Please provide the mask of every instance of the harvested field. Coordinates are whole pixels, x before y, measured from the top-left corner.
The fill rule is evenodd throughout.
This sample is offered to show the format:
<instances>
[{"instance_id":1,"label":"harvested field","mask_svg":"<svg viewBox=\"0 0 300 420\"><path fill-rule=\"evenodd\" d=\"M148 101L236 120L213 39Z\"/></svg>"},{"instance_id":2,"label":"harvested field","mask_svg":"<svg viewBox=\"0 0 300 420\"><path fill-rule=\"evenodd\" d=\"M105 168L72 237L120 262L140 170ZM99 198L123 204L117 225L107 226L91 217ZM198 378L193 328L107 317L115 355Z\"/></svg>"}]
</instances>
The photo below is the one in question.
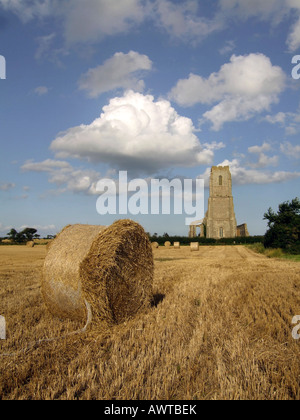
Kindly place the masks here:
<instances>
[{"instance_id":1,"label":"harvested field","mask_svg":"<svg viewBox=\"0 0 300 420\"><path fill-rule=\"evenodd\" d=\"M83 328L82 322L63 320L53 317L47 310L42 300L40 287L42 267L46 253L46 246L26 247L0 246L0 314L5 317L7 325L7 339L0 342L0 399L115 399L119 400L170 399L265 399L276 400L283 399L300 400L300 341L292 339L292 318L300 313L300 265L296 262L269 259L242 247L200 247L199 252L191 253L189 247L183 247L179 250L160 248L153 250L155 261L154 296L152 307L128 321L110 328L71 336L66 334ZM39 339L61 337L57 340L37 343Z\"/></svg>"}]
</instances>

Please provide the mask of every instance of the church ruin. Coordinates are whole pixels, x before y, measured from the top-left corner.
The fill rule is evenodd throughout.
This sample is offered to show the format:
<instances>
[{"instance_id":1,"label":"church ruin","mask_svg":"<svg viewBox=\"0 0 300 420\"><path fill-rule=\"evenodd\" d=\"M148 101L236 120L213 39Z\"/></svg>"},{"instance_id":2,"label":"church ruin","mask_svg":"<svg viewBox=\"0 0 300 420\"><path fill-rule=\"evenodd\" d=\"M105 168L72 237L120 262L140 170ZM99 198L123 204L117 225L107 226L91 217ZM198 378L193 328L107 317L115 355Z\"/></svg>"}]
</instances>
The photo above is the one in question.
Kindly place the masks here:
<instances>
[{"instance_id":1,"label":"church ruin","mask_svg":"<svg viewBox=\"0 0 300 420\"><path fill-rule=\"evenodd\" d=\"M200 221L191 224L189 236L193 238L197 236L197 228L200 228L200 236L203 237L216 239L227 238L231 238L245 236L250 236L246 224L237 226L232 191L232 180L229 166L221 167L214 166L211 170L210 183L210 193L208 203L208 209L204 219Z\"/></svg>"}]
</instances>

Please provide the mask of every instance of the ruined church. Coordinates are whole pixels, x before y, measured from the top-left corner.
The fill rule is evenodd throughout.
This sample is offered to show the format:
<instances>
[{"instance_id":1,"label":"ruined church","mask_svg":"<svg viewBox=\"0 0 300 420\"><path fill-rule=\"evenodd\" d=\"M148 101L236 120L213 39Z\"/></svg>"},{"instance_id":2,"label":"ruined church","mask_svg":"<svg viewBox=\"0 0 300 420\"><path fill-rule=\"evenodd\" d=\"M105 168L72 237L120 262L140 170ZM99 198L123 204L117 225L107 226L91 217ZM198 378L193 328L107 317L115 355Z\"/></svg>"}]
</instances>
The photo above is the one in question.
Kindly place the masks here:
<instances>
[{"instance_id":1,"label":"ruined church","mask_svg":"<svg viewBox=\"0 0 300 420\"><path fill-rule=\"evenodd\" d=\"M189 236L193 238L197 236L197 228L200 227L200 236L203 237L216 239L227 238L231 238L244 236L250 236L246 224L237 226L232 191L232 180L229 166L221 167L214 166L211 170L210 183L210 191L208 203L208 209L204 219L200 221L191 224Z\"/></svg>"}]
</instances>

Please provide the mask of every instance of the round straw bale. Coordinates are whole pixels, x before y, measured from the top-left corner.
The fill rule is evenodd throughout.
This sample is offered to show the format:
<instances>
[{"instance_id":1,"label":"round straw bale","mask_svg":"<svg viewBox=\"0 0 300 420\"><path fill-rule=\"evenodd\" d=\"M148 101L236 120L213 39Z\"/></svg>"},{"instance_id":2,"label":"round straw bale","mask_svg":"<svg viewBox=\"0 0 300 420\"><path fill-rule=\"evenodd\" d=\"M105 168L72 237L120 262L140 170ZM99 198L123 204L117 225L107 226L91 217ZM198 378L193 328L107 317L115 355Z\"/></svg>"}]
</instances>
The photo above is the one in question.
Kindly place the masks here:
<instances>
[{"instance_id":1,"label":"round straw bale","mask_svg":"<svg viewBox=\"0 0 300 420\"><path fill-rule=\"evenodd\" d=\"M167 241L164 243L164 245L166 248L170 248L171 246L171 242Z\"/></svg>"},{"instance_id":2,"label":"round straw bale","mask_svg":"<svg viewBox=\"0 0 300 420\"><path fill-rule=\"evenodd\" d=\"M26 246L32 248L36 245L35 244L34 241L30 241L26 243Z\"/></svg>"},{"instance_id":3,"label":"round straw bale","mask_svg":"<svg viewBox=\"0 0 300 420\"><path fill-rule=\"evenodd\" d=\"M56 316L80 320L85 320L87 315L87 303L92 311L93 320L108 324L119 323L132 316L151 302L154 265L151 245L147 235L140 225L130 220L119 220L108 227L83 225L72 225L65 228L53 241L46 257L43 271L42 294L47 307Z\"/></svg>"},{"instance_id":4,"label":"round straw bale","mask_svg":"<svg viewBox=\"0 0 300 420\"><path fill-rule=\"evenodd\" d=\"M174 246L173 244L174 249L180 249L180 242L174 242Z\"/></svg>"},{"instance_id":5,"label":"round straw bale","mask_svg":"<svg viewBox=\"0 0 300 420\"><path fill-rule=\"evenodd\" d=\"M52 239L48 241L46 245L46 251L48 252L50 248L53 241L53 239Z\"/></svg>"},{"instance_id":6,"label":"round straw bale","mask_svg":"<svg viewBox=\"0 0 300 420\"><path fill-rule=\"evenodd\" d=\"M159 246L158 242L152 242L152 244L151 244L153 249L155 249L159 248Z\"/></svg>"},{"instance_id":7,"label":"round straw bale","mask_svg":"<svg viewBox=\"0 0 300 420\"><path fill-rule=\"evenodd\" d=\"M192 242L194 243L190 243L190 247L191 251L199 251L199 243L197 242Z\"/></svg>"}]
</instances>

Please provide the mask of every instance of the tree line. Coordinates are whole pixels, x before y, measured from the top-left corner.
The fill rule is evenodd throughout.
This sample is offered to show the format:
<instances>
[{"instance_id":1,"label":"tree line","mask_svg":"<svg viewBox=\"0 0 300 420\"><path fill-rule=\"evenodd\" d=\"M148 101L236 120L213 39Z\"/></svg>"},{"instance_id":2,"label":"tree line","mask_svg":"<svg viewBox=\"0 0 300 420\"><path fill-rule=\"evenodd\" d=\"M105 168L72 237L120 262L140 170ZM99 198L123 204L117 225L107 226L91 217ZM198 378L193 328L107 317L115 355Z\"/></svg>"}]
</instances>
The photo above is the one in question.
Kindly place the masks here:
<instances>
[{"instance_id":1,"label":"tree line","mask_svg":"<svg viewBox=\"0 0 300 420\"><path fill-rule=\"evenodd\" d=\"M263 243L265 248L280 248L287 253L296 254L300 254L300 201L298 197L291 201L287 201L279 205L277 213L271 207L264 215L264 220L268 220L268 230L264 236L239 237L233 238L223 238L218 240L198 237L192 240L206 245L221 244L231 245L234 244L244 244ZM18 233L15 229L11 229L6 238L10 239L12 243L20 244L39 239L40 235L37 234L37 230L33 228L26 228ZM190 243L190 238L179 236L170 236L166 233L159 237L156 232L153 236L148 233L150 240L157 242L162 246L166 241L175 242L180 242L182 245ZM48 235L46 239L52 239L54 235Z\"/></svg>"},{"instance_id":2,"label":"tree line","mask_svg":"<svg viewBox=\"0 0 300 420\"><path fill-rule=\"evenodd\" d=\"M12 243L19 244L23 244L40 238L40 235L37 233L37 229L33 228L26 228L19 232L16 229L12 228L7 234L6 239L10 240ZM47 235L47 239L51 239L55 236L51 235Z\"/></svg>"},{"instance_id":3,"label":"tree line","mask_svg":"<svg viewBox=\"0 0 300 420\"><path fill-rule=\"evenodd\" d=\"M259 236L242 237L215 239L200 237L194 238L192 240L204 245L223 245L246 244L262 243L265 248L280 248L284 251L291 254L300 254L300 203L299 198L296 198L291 201L284 202L279 205L277 214L271 207L264 215L264 220L268 220L268 229L265 235ZM177 236L169 236L167 232L160 236L156 233L153 235L149 235L152 242L156 242L160 245L164 245L165 241L175 242L179 242L183 245L187 245L190 243L191 239L187 237Z\"/></svg>"}]
</instances>

